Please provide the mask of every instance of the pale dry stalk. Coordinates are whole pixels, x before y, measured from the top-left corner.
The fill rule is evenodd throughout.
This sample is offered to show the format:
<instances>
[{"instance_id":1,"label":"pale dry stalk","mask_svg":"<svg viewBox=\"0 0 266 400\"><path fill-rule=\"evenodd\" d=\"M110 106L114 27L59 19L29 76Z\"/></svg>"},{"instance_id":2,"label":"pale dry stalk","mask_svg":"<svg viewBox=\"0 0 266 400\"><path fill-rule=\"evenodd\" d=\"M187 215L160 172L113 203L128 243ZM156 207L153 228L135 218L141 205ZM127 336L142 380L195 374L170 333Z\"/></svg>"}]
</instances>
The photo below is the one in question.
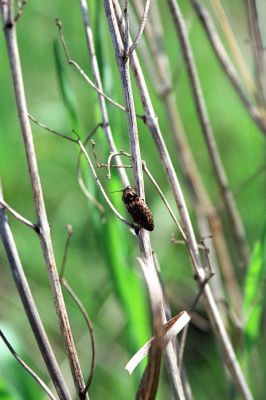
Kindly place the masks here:
<instances>
[{"instance_id":1,"label":"pale dry stalk","mask_svg":"<svg viewBox=\"0 0 266 400\"><path fill-rule=\"evenodd\" d=\"M180 185L167 149L162 136L158 122L158 119L154 111L152 104L143 75L136 53L135 51L130 59L132 69L143 105L145 112L147 126L149 128L158 151L177 205L183 225L184 230L187 238L187 245L194 269L195 273L198 277L199 284L205 281L205 277L204 269L202 265L198 247L194 232L186 205ZM203 295L207 311L215 333L221 345L228 369L235 384L244 399L249 400L252 398L249 388L238 363L237 359L217 306L208 283L204 288ZM122 36L124 31L123 24L123 19L119 4L117 0L113 0L114 7L117 14L117 20L120 25L120 33Z\"/></svg>"},{"instance_id":2,"label":"pale dry stalk","mask_svg":"<svg viewBox=\"0 0 266 400\"><path fill-rule=\"evenodd\" d=\"M12 74L18 116L19 116L21 131L23 136L32 189L40 233L40 241L47 269L56 311L58 317L63 338L77 394L80 399L84 398L83 393L85 385L68 318L60 284L54 255L50 232L50 227L48 221L39 174L37 161L33 139L31 128L29 120L22 73L18 45L17 46L16 27L12 15L12 1L6 2L2 0L0 1L3 24L8 52L10 67Z\"/></svg>"},{"instance_id":3,"label":"pale dry stalk","mask_svg":"<svg viewBox=\"0 0 266 400\"><path fill-rule=\"evenodd\" d=\"M105 7L109 28L111 34L120 75L122 88L124 93L125 106L127 110L127 115L128 131L131 150L131 157L135 182L135 187L141 198L145 198L142 165L139 143L138 130L135 112L134 102L129 71L128 54L127 52L129 48L129 36L126 36L124 42L124 46L120 35L113 7L112 0L105 0ZM153 276L158 279L152 255L149 233L143 229L141 229L139 235L139 242L142 259L146 267L152 271L154 271ZM166 350L169 361L172 366L172 373L171 375L175 390L179 395L180 399L185 399L184 392L176 361L176 354L172 343L169 343ZM126 11L125 15L127 23L125 24L124 31L125 35L128 33L128 10L125 6ZM162 317L164 323L166 318L164 309ZM135 53L134 51L129 59L131 60ZM160 301L163 305L163 296ZM154 318L157 320L155 315Z\"/></svg>"}]
</instances>

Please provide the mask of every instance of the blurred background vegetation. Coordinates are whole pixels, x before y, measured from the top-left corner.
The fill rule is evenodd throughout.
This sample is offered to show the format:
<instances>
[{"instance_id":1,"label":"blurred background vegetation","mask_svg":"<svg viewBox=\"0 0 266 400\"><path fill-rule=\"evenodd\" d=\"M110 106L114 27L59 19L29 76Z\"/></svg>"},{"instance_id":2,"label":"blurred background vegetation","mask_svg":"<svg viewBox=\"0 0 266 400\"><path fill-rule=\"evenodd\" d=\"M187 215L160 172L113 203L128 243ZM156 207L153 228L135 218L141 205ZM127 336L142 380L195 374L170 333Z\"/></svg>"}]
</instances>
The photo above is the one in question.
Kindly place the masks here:
<instances>
[{"instance_id":1,"label":"blurred background vegetation","mask_svg":"<svg viewBox=\"0 0 266 400\"><path fill-rule=\"evenodd\" d=\"M71 143L46 132L32 124L38 160L57 263L61 263L66 237L66 223L73 226L74 234L68 254L66 276L84 304L93 322L96 341L96 368L90 392L91 399L133 399L142 370L138 368L130 378L124 369L127 361L150 336L149 302L136 259L139 250L134 236L111 214L98 194L89 170L86 175L89 189L105 207L105 217L101 216L96 209L83 195L77 181L77 148ZM97 95L66 62L59 40L54 18L59 17L63 23L65 36L72 58L78 62L88 75L92 77L86 45L79 4L48 0L44 2L29 2L17 26L18 38L29 112L36 118L50 127L70 134L75 127L83 138L101 121ZM252 250L261 243L262 255L264 242L260 242L265 226L265 170L238 190L241 184L265 164L265 138L254 125L214 56L203 30L188 1L182 0L180 4L190 28L189 32L210 117L222 158L232 189L237 192L236 199ZM4 36L1 32L0 39L0 129L1 133L0 160L1 178L6 201L28 219L36 221L23 144L18 121ZM155 230L151 234L152 245L159 259L161 271L173 314L190 307L197 292L185 246L172 244L171 237L176 228L155 189L147 179L146 184L146 197L155 219ZM165 44L170 59L172 75L179 68L175 91L178 105L192 150L209 193L221 216L234 260L236 256L230 237L230 230L201 131L185 67L180 54L180 49L166 2L158 1L165 30ZM223 367L218 346L213 336L204 308L199 304L195 321L190 325L185 355L185 365L195 399L217 399L233 398L234 394ZM71 379L58 326L40 246L35 234L10 216L9 219L29 282L51 341L69 384ZM0 325L18 353L47 381L48 377L15 287L2 245L0 251ZM102 2L89 1L89 8L105 92L122 104L123 100L119 78ZM36 399L44 397L36 384L0 344L0 399ZM251 369L246 361L240 358L256 399L265 399L266 360L265 347L265 318L260 316L261 325L250 355ZM254 76L246 12L243 1L228 1L223 3L250 73ZM152 77L146 73L147 81L161 127L185 195L195 227L196 221L179 163L179 157L169 131L169 121L152 84ZM83 319L70 297L65 293L68 311L84 374L89 370L91 353L89 339ZM173 203L171 194L149 133L143 122L139 120L139 128L142 156L168 199ZM118 149L129 150L125 113L108 104L110 120ZM101 162L107 162L108 150L102 131L98 130L94 137L98 157ZM106 180L106 170L98 170L99 176L108 193L122 188L115 170L110 181ZM161 399L171 399L171 394L167 374L163 371L159 390ZM112 200L124 215L128 217L123 207L120 194L110 194ZM236 273L243 289L245 280L244 271L236 267ZM240 353L241 346L233 329L231 335ZM144 114L137 94L135 95L137 112ZM128 172L133 185L132 171Z\"/></svg>"}]
</instances>

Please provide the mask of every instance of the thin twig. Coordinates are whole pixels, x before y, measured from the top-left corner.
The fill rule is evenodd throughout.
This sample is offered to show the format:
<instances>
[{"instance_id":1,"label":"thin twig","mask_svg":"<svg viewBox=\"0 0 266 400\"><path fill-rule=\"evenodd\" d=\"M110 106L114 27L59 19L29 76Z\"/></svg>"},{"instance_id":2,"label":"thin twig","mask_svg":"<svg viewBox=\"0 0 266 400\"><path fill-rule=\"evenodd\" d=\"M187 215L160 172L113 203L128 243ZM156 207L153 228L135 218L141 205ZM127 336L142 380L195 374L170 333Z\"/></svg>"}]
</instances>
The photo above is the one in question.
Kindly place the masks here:
<instances>
[{"instance_id":1,"label":"thin twig","mask_svg":"<svg viewBox=\"0 0 266 400\"><path fill-rule=\"evenodd\" d=\"M117 108L125 112L126 112L126 109L120 104L108 96L98 87L93 82L75 60L73 60L70 56L70 54L63 35L62 24L62 22L57 17L56 22L56 24L59 30L60 39L67 59L67 62L74 67L87 83L96 90L99 95L103 97L111 104ZM143 116L137 114L137 117L143 120L144 120Z\"/></svg>"},{"instance_id":2,"label":"thin twig","mask_svg":"<svg viewBox=\"0 0 266 400\"><path fill-rule=\"evenodd\" d=\"M48 273L57 315L60 323L60 327L68 357L73 379L78 397L82 399L82 393L85 386L74 342L58 276L51 238L50 231L44 200L33 139L31 128L29 120L22 73L19 52L16 35L16 25L13 20L12 16L11 3L0 2L2 18L9 58L10 66L12 73L13 83L16 100L17 110L20 122L21 131L23 136L28 166L38 222L40 229L40 234L39 236Z\"/></svg>"},{"instance_id":3,"label":"thin twig","mask_svg":"<svg viewBox=\"0 0 266 400\"><path fill-rule=\"evenodd\" d=\"M35 303L22 265L14 239L13 235L4 212L4 207L0 205L0 235L5 249L16 286L28 319L33 333L47 368L47 370L58 394L60 399L65 400L70 400L70 395L51 346L43 325ZM3 200L1 186L0 187L0 191L1 203Z\"/></svg>"},{"instance_id":4,"label":"thin twig","mask_svg":"<svg viewBox=\"0 0 266 400\"><path fill-rule=\"evenodd\" d=\"M250 253L243 224L236 203L229 185L228 179L221 159L208 114L198 74L197 69L192 50L189 40L184 20L178 4L175 0L168 0L169 6L176 30L181 43L181 47L186 64L194 97L201 126L209 153L214 169L215 173L231 225L232 231L239 257L240 265L246 267L250 257Z\"/></svg>"},{"instance_id":5,"label":"thin twig","mask_svg":"<svg viewBox=\"0 0 266 400\"><path fill-rule=\"evenodd\" d=\"M215 278L211 284L221 286L219 280L218 265L215 257L215 249L216 249L223 275L224 280L229 297L234 307L235 312L240 313L241 307L241 296L237 281L235 276L233 264L226 241L221 221L219 215L210 198L203 182L196 163L180 116L176 104L176 99L175 92L169 89L170 64L167 53L163 45L164 41L163 29L160 12L156 0L154 0L153 5L150 11L150 17L147 23L146 35L150 51L146 45L141 55L152 52L149 58L155 65L153 77L152 81L155 85L156 90L160 96L165 107L170 126L177 148L178 155L192 203L197 216L201 236L205 236L205 232L201 232L201 223L202 219L207 218L214 237L214 247L211 242L213 268L216 272ZM139 15L139 0L134 0ZM143 46L147 43L143 41Z\"/></svg>"},{"instance_id":6,"label":"thin twig","mask_svg":"<svg viewBox=\"0 0 266 400\"><path fill-rule=\"evenodd\" d=\"M73 142L78 144L82 153L83 153L92 172L95 179L96 183L100 190L106 202L110 208L114 213L120 220L122 222L132 229L135 229L135 225L129 222L121 216L121 215L116 209L113 205L106 193L99 179L91 161L89 156L85 147L82 143L76 132L74 130L71 132L75 133L78 138L75 140L73 140ZM55 133L54 129L49 128L47 129L47 126L43 124L38 123L39 126L48 131L52 133ZM56 134L61 137L65 139L70 139L56 130ZM86 141L88 140L87 138Z\"/></svg>"},{"instance_id":7,"label":"thin twig","mask_svg":"<svg viewBox=\"0 0 266 400\"><path fill-rule=\"evenodd\" d=\"M201 282L200 288L190 308L189 313L190 317L193 314L197 304L204 291L204 288L209 281L214 275L215 274L211 271L208 277L207 275L205 280L202 284ZM186 325L184 329L183 330L180 341L180 344L178 358L178 362L179 368L182 368L183 359L187 336L189 325ZM206 249L204 245L206 256L207 259L208 255L208 249Z\"/></svg>"},{"instance_id":8,"label":"thin twig","mask_svg":"<svg viewBox=\"0 0 266 400\"><path fill-rule=\"evenodd\" d=\"M232 56L234 57L240 73L251 95L256 95L256 88L255 86L246 62L240 51L237 39L233 32L232 26L230 24L227 17L223 6L220 0L210 0L217 17L217 22L220 23L226 38L231 49Z\"/></svg>"},{"instance_id":9,"label":"thin twig","mask_svg":"<svg viewBox=\"0 0 266 400\"><path fill-rule=\"evenodd\" d=\"M148 15L150 4L150 0L146 0L144 9L143 14L141 20L140 26L138 32L129 49L127 54L129 58L130 57L132 53L133 53L137 46L139 41L140 40L144 30Z\"/></svg>"},{"instance_id":10,"label":"thin twig","mask_svg":"<svg viewBox=\"0 0 266 400\"><path fill-rule=\"evenodd\" d=\"M11 345L1 330L0 331L0 335L3 341L4 342L8 349L14 357L19 363L32 377L39 385L45 392L50 399L52 400L56 400L55 396L52 393L48 387L36 373L20 358Z\"/></svg>"},{"instance_id":11,"label":"thin twig","mask_svg":"<svg viewBox=\"0 0 266 400\"><path fill-rule=\"evenodd\" d=\"M138 133L134 108L134 102L132 92L128 61L124 58L124 51L123 42L119 32L119 29L114 11L113 5L111 0L105 0L105 9L111 35L115 51L116 59L120 74L121 82L123 88L126 108L127 112L128 131L131 150L131 156L136 190L144 200L144 186L142 168L142 162L140 152ZM185 398L181 380L176 362L176 355L174 347L170 342L166 349L168 359L171 366L172 378L175 386L175 390L179 393L181 399ZM141 228L139 235L141 255L144 263L148 268L155 269L148 232L142 229ZM163 310L162 320L165 320L165 311ZM124 43L129 42L129 37L124 39ZM130 58L131 61L136 53L135 51ZM124 27L123 32L128 31L128 29ZM154 325L157 321L153 321ZM161 301L163 305L163 299Z\"/></svg>"},{"instance_id":12,"label":"thin twig","mask_svg":"<svg viewBox=\"0 0 266 400\"><path fill-rule=\"evenodd\" d=\"M44 124L37 120L31 115L29 113L29 119L35 123L35 124L51 133L55 134L56 135L64 138L68 140L73 142L77 142L77 140L72 138L73 137L68 136L68 135L58 131L51 128L50 128Z\"/></svg>"},{"instance_id":13,"label":"thin twig","mask_svg":"<svg viewBox=\"0 0 266 400\"><path fill-rule=\"evenodd\" d=\"M152 183L155 187L163 201L177 227L179 230L182 236L184 241L186 241L186 236L171 207L163 193L158 184L149 170L144 160L142 160L142 164L143 170L146 174ZM105 164L99 164L100 167L105 166L107 167L107 176L110 180L111 176L111 164L112 158L118 155L122 155L127 157L131 159L131 155L121 150L121 151L114 153L110 153L106 166ZM118 167L124 167L122 168L131 167L132 169L132 165L130 166L123 165L119 166L114 165L113 167L117 168Z\"/></svg>"},{"instance_id":14,"label":"thin twig","mask_svg":"<svg viewBox=\"0 0 266 400\"><path fill-rule=\"evenodd\" d=\"M259 111L252 103L244 91L237 72L234 67L233 63L231 61L217 32L213 22L210 15L207 10L202 3L197 0L190 0L205 30L208 39L217 57L217 58L231 82L236 92L240 98L242 102L246 108L250 116L264 135L266 134L266 121L265 116L261 115Z\"/></svg>"},{"instance_id":15,"label":"thin twig","mask_svg":"<svg viewBox=\"0 0 266 400\"><path fill-rule=\"evenodd\" d=\"M108 205L113 212L120 220L122 222L129 227L135 230L135 226L122 217L121 215L116 209L113 205L106 193L99 179L91 161L86 149L79 139L77 142L80 147L81 150L84 155L91 170L97 185L105 200Z\"/></svg>"},{"instance_id":16,"label":"thin twig","mask_svg":"<svg viewBox=\"0 0 266 400\"><path fill-rule=\"evenodd\" d=\"M4 208L19 221L21 222L32 229L37 233L39 233L39 229L38 225L35 224L28 220L16 211L4 200L0 198L0 205Z\"/></svg>"},{"instance_id":17,"label":"thin twig","mask_svg":"<svg viewBox=\"0 0 266 400\"><path fill-rule=\"evenodd\" d=\"M187 244L193 267L195 272L203 282L205 275L200 256L194 232L180 185L178 180L171 160L162 136L158 122L152 104L138 59L136 53L133 53L130 60L132 69L144 108L146 119L146 123L151 133L158 150L163 165L178 208L180 213L181 220L187 237ZM211 322L216 335L220 342L227 365L232 377L243 394L243 391L247 399L253 399L236 358L236 356L226 330L222 319L208 284L206 284L203 295ZM121 29L120 34L125 30L122 28L123 20L119 4L117 0L112 0L117 14L117 20Z\"/></svg>"},{"instance_id":18,"label":"thin twig","mask_svg":"<svg viewBox=\"0 0 266 400\"><path fill-rule=\"evenodd\" d=\"M258 98L259 105L263 114L265 119L266 107L266 101L265 97L266 93L266 82L265 78L266 70L265 54L263 48L263 43L259 24L258 11L257 7L256 0L248 0L246 3L248 11L248 17L250 29L252 49L254 57L255 71L255 78L257 82L258 94L259 100Z\"/></svg>"},{"instance_id":19,"label":"thin twig","mask_svg":"<svg viewBox=\"0 0 266 400\"><path fill-rule=\"evenodd\" d=\"M28 1L29 0L21 0L23 1L19 2L19 4L17 12L15 16L14 17L14 22L17 22L21 16L23 12L25 4L26 5Z\"/></svg>"},{"instance_id":20,"label":"thin twig","mask_svg":"<svg viewBox=\"0 0 266 400\"><path fill-rule=\"evenodd\" d=\"M78 167L77 174L78 175L77 177L79 185L83 193L94 206L96 206L102 215L106 214L105 213L104 207L98 202L88 190L86 185L82 177L82 173L81 172L80 167Z\"/></svg>"},{"instance_id":21,"label":"thin twig","mask_svg":"<svg viewBox=\"0 0 266 400\"><path fill-rule=\"evenodd\" d=\"M95 345L95 341L92 323L88 314L84 306L80 300L67 281L65 277L64 277L68 251L71 239L73 234L73 230L71 225L67 225L67 230L68 236L65 245L63 256L61 268L60 275L59 274L60 281L63 286L67 291L77 305L81 312L83 316L88 327L91 343L91 366L89 375L86 384L84 391L84 396L89 388L91 384L95 367L96 358Z\"/></svg>"}]
</instances>

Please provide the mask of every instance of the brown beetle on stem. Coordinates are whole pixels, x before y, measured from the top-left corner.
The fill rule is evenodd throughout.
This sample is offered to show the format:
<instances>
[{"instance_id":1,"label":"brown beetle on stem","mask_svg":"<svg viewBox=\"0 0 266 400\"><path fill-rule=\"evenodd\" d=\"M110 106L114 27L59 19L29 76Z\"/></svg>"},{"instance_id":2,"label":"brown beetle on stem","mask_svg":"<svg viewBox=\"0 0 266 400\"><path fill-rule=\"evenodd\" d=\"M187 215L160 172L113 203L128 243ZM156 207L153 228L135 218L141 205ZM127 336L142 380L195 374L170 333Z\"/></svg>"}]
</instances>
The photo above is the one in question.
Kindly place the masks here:
<instances>
[{"instance_id":1,"label":"brown beetle on stem","mask_svg":"<svg viewBox=\"0 0 266 400\"><path fill-rule=\"evenodd\" d=\"M132 217L134 222L141 227L149 231L153 231L154 227L154 223L153 216L149 208L143 199L139 197L139 196L133 187L128 186L123 190L123 194L122 199L126 206L127 210Z\"/></svg>"}]
</instances>

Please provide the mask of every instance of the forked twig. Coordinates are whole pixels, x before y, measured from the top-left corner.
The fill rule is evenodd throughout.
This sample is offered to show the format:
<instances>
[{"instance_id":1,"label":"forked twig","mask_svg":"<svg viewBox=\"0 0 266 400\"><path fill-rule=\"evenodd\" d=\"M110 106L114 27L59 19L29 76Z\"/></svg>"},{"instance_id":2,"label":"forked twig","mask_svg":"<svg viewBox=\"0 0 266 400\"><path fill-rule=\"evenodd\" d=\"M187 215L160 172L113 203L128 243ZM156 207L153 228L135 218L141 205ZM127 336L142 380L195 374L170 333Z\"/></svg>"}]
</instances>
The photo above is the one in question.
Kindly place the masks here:
<instances>
[{"instance_id":1,"label":"forked twig","mask_svg":"<svg viewBox=\"0 0 266 400\"><path fill-rule=\"evenodd\" d=\"M87 83L92 87L102 96L109 102L116 107L121 110L125 112L125 107L124 107L120 104L108 96L94 84L94 83L87 75L77 62L71 58L68 48L66 44L65 39L63 33L63 25L60 19L58 17L56 20L56 24L58 28L61 42L64 50L67 61L70 65L74 66L75 68Z\"/></svg>"},{"instance_id":2,"label":"forked twig","mask_svg":"<svg viewBox=\"0 0 266 400\"><path fill-rule=\"evenodd\" d=\"M200 278L204 281L205 274L200 257L196 239L182 191L173 166L170 156L166 147L152 103L142 71L135 51L130 59L132 69L144 108L145 112L147 126L150 130L152 136L158 151L178 208L180 213L181 218L184 229L187 236L187 245L195 273L199 274ZM219 311L216 304L211 290L208 284L205 287L203 294L207 310L215 333L220 342L226 361L227 366L230 372L235 384L244 395L246 399L253 399L242 371L237 361L236 356ZM122 35L124 31L123 24L123 18L118 0L113 0L118 23L120 28L120 34Z\"/></svg>"},{"instance_id":3,"label":"forked twig","mask_svg":"<svg viewBox=\"0 0 266 400\"><path fill-rule=\"evenodd\" d=\"M73 142L77 142L77 140L65 134L54 129L50 128L33 117L32 115L28 114L29 119L37 125L42 128L48 131L49 132Z\"/></svg>"},{"instance_id":4,"label":"forked twig","mask_svg":"<svg viewBox=\"0 0 266 400\"><path fill-rule=\"evenodd\" d=\"M39 385L45 392L50 399L52 400L56 400L56 398L53 394L48 387L36 373L22 360L15 351L7 339L1 329L0 331L0 336L10 352L13 356L19 363L32 377Z\"/></svg>"},{"instance_id":5,"label":"forked twig","mask_svg":"<svg viewBox=\"0 0 266 400\"><path fill-rule=\"evenodd\" d=\"M76 294L67 281L65 277L64 277L68 251L73 232L72 226L67 225L67 232L68 234L64 249L60 275L59 276L60 281L62 285L67 291L77 305L81 312L84 318L87 325L90 337L91 343L91 353L92 351L91 360L91 364L90 371L83 394L84 395L86 394L91 384L95 367L96 358L95 341L92 322L84 306Z\"/></svg>"},{"instance_id":6,"label":"forked twig","mask_svg":"<svg viewBox=\"0 0 266 400\"><path fill-rule=\"evenodd\" d=\"M210 249L207 249L203 240L202 241L202 245L205 253L207 265L209 272L204 281L200 283L200 287L198 292L190 308L189 313L190 317L192 315L197 305L199 300L203 293L205 287L210 280L214 275L214 274L211 270L210 262L208 253ZM186 325L182 333L181 339L179 344L178 363L179 368L182 368L182 365L185 347L186 341L189 325Z\"/></svg>"},{"instance_id":7,"label":"forked twig","mask_svg":"<svg viewBox=\"0 0 266 400\"><path fill-rule=\"evenodd\" d=\"M145 5L143 13L141 20L140 26L135 38L132 42L127 54L127 57L130 57L133 52L134 52L143 33L147 19L151 0L146 0L145 3Z\"/></svg>"},{"instance_id":8,"label":"forked twig","mask_svg":"<svg viewBox=\"0 0 266 400\"><path fill-rule=\"evenodd\" d=\"M105 200L108 205L113 212L120 220L122 222L129 227L135 230L135 226L124 218L121 215L116 209L110 200L105 191L98 177L90 158L86 150L86 149L80 140L79 138L77 142L80 147L81 150L84 155L91 170L97 185Z\"/></svg>"},{"instance_id":9,"label":"forked twig","mask_svg":"<svg viewBox=\"0 0 266 400\"><path fill-rule=\"evenodd\" d=\"M40 230L40 235L39 235L42 251L46 266L55 307L68 358L78 398L84 389L85 385L80 366L66 309L58 276L49 225L38 167L32 132L28 116L28 111L26 99L21 65L16 33L16 27L12 15L12 1L6 2L1 1L0 6L8 53L9 62L12 73L12 78L14 89L21 131L23 137L34 202Z\"/></svg>"},{"instance_id":10,"label":"forked twig","mask_svg":"<svg viewBox=\"0 0 266 400\"><path fill-rule=\"evenodd\" d=\"M18 2L18 9L16 15L14 17L14 22L17 22L21 16L23 12L25 6L28 2L28 0L23 0Z\"/></svg>"},{"instance_id":11,"label":"forked twig","mask_svg":"<svg viewBox=\"0 0 266 400\"><path fill-rule=\"evenodd\" d=\"M0 198L0 205L5 209L19 221L23 223L25 225L29 227L39 234L39 227L38 225L33 223L24 217L11 207L4 199Z\"/></svg>"},{"instance_id":12,"label":"forked twig","mask_svg":"<svg viewBox=\"0 0 266 400\"><path fill-rule=\"evenodd\" d=\"M202 90L194 57L188 36L184 20L179 6L176 0L168 0L169 6L176 30L178 36L180 40L182 52L185 60L191 86L193 93L202 130L210 157L223 199L231 225L232 231L239 257L240 265L243 266L247 266L250 257L250 253L245 231L236 203L229 185L228 179L221 159L216 141L208 114L206 105Z\"/></svg>"},{"instance_id":13,"label":"forked twig","mask_svg":"<svg viewBox=\"0 0 266 400\"><path fill-rule=\"evenodd\" d=\"M120 33L117 19L115 13L113 4L111 0L105 0L105 9L109 27L115 52L117 65L119 69L122 88L123 88L125 103L127 110L127 116L128 130L134 177L135 182L134 183L135 188L140 197L144 199L144 186L140 148L139 144L138 129L135 116L133 95L129 70L128 60L125 59L124 54L125 47L124 47L123 43L130 43L129 35L123 41ZM170 367L170 374L176 394L178 393L180 399L185 399L184 392L176 361L176 355L173 343L169 343L166 349L166 352ZM152 256L152 251L149 236L147 231L141 229L139 235L139 241L141 254L143 262L152 270L156 270ZM128 31L128 27L123 26L123 34ZM162 319L165 320L165 311L163 307L162 314ZM136 52L134 52L130 58L129 61L133 59ZM149 122L146 115L146 123L149 124Z\"/></svg>"},{"instance_id":14,"label":"forked twig","mask_svg":"<svg viewBox=\"0 0 266 400\"><path fill-rule=\"evenodd\" d=\"M186 236L183 230L172 209L169 203L163 193L158 184L149 170L144 160L142 160L142 164L143 170L146 174L155 187L163 201L170 214L172 218L179 230L182 236L184 241L186 241ZM126 157L131 159L131 155L129 153L125 152L122 150L119 151L114 153L110 153L109 157L108 158L107 164L105 164L99 163L96 155L95 148L95 143L93 143L93 153L98 167L106 167L108 172L107 173L107 178L111 180L111 167L116 168L132 168L132 164L131 166L127 165L111 165L112 159L118 155L122 155Z\"/></svg>"},{"instance_id":15,"label":"forked twig","mask_svg":"<svg viewBox=\"0 0 266 400\"><path fill-rule=\"evenodd\" d=\"M70 400L70 395L59 367L43 325L35 303L21 262L13 235L9 225L4 211L4 207L0 205L0 234L13 276L14 281L29 322L31 328L41 353L49 374L59 396L63 400ZM0 197L3 201L2 189L0 184Z\"/></svg>"},{"instance_id":16,"label":"forked twig","mask_svg":"<svg viewBox=\"0 0 266 400\"><path fill-rule=\"evenodd\" d=\"M243 89L242 85L237 72L227 53L221 40L217 32L214 24L209 13L202 3L197 0L190 0L205 30L208 39L216 55L218 60L222 66L231 83L242 102L246 108L250 116L265 136L266 132L266 123L265 116L263 117L257 108L252 103Z\"/></svg>"}]
</instances>

